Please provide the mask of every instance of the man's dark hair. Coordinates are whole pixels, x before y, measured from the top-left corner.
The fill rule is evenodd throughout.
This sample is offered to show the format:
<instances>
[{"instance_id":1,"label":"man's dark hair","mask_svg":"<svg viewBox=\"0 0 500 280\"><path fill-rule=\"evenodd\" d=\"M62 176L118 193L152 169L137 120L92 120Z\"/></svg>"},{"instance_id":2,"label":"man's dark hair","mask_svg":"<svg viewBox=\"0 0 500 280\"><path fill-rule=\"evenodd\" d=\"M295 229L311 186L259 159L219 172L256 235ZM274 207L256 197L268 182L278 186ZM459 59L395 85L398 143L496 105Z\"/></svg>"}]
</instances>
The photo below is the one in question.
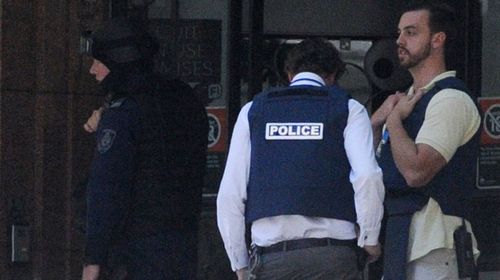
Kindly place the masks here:
<instances>
[{"instance_id":1,"label":"man's dark hair","mask_svg":"<svg viewBox=\"0 0 500 280\"><path fill-rule=\"evenodd\" d=\"M302 72L312 72L321 76L325 76L331 74L336 74L336 79L339 79L345 70L345 63L340 59L338 50L330 42L323 38L308 38L296 45L288 54L285 63L285 71L295 74Z\"/></svg>"},{"instance_id":2,"label":"man's dark hair","mask_svg":"<svg viewBox=\"0 0 500 280\"><path fill-rule=\"evenodd\" d=\"M445 54L447 58L451 58L455 52L457 47L458 25L458 17L455 9L446 3L437 1L421 0L411 2L403 12L403 13L422 10L425 10L429 12L429 28L432 33L443 32L446 34L445 49Z\"/></svg>"}]
</instances>

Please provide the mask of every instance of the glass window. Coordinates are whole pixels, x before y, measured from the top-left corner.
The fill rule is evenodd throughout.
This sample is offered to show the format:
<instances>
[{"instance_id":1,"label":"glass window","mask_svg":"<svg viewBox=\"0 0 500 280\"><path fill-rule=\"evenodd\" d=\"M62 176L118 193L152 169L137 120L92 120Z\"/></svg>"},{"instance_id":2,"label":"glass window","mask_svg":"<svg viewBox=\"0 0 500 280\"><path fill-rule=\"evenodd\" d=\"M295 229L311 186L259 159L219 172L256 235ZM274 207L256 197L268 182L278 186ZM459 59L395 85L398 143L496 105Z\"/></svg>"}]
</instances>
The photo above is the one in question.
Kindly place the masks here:
<instances>
[{"instance_id":1,"label":"glass window","mask_svg":"<svg viewBox=\"0 0 500 280\"><path fill-rule=\"evenodd\" d=\"M498 16L500 12L500 1L490 0L481 0L482 8L482 19L483 23L482 36L483 39L482 44L482 66L481 75L482 79L481 84L481 96L486 97L500 96L500 54L498 51L498 46L500 46L500 17Z\"/></svg>"}]
</instances>

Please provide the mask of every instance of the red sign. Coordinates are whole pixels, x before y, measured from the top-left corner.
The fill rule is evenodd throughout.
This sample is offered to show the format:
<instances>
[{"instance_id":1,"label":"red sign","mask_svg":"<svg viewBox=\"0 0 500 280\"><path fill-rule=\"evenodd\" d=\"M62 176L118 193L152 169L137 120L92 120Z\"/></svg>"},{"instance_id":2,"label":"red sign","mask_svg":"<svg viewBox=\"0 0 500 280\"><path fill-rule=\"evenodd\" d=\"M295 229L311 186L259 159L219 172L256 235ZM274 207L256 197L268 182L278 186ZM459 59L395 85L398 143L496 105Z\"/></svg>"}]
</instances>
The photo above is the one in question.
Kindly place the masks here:
<instances>
[{"instance_id":1,"label":"red sign","mask_svg":"<svg viewBox=\"0 0 500 280\"><path fill-rule=\"evenodd\" d=\"M500 144L500 98L480 98L479 101L481 109L483 113L483 120L481 134L481 145Z\"/></svg>"},{"instance_id":2,"label":"red sign","mask_svg":"<svg viewBox=\"0 0 500 280\"><path fill-rule=\"evenodd\" d=\"M493 98L479 98L479 102L483 116L479 151L479 155L477 169L477 187L481 189L500 189L500 173L498 172L500 169L500 98L497 97Z\"/></svg>"},{"instance_id":3,"label":"red sign","mask_svg":"<svg viewBox=\"0 0 500 280\"><path fill-rule=\"evenodd\" d=\"M208 143L208 152L225 152L227 148L227 134L228 130L227 123L227 113L226 109L222 107L221 108L215 107L217 108L207 108L208 120L209 124Z\"/></svg>"}]
</instances>

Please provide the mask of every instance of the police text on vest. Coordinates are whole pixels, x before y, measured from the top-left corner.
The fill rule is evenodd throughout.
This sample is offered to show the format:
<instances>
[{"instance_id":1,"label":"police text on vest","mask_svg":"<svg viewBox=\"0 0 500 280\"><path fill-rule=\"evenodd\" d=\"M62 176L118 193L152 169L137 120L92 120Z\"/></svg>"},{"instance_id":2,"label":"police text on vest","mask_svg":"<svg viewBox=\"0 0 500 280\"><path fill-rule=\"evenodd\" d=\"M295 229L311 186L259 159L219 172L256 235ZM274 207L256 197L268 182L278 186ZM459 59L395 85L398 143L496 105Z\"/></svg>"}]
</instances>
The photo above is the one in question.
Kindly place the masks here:
<instances>
[{"instance_id":1,"label":"police text on vest","mask_svg":"<svg viewBox=\"0 0 500 280\"><path fill-rule=\"evenodd\" d=\"M268 140L319 140L323 139L323 123L266 123L266 134L265 139Z\"/></svg>"}]
</instances>

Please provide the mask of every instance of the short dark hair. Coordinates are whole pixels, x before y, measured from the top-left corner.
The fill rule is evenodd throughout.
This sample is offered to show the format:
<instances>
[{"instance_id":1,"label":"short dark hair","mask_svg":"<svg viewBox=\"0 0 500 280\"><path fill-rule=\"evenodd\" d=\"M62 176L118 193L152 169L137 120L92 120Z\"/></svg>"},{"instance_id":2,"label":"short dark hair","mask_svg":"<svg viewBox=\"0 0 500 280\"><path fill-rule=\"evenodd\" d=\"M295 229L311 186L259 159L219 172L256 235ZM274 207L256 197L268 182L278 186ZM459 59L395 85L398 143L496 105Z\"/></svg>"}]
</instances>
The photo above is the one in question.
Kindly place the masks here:
<instances>
[{"instance_id":1,"label":"short dark hair","mask_svg":"<svg viewBox=\"0 0 500 280\"><path fill-rule=\"evenodd\" d=\"M432 33L443 32L446 34L445 51L447 55L456 48L458 32L458 17L455 9L446 3L444 2L424 0L410 2L406 9L402 12L404 13L414 11L425 10L429 12L429 28Z\"/></svg>"},{"instance_id":2,"label":"short dark hair","mask_svg":"<svg viewBox=\"0 0 500 280\"><path fill-rule=\"evenodd\" d=\"M305 39L291 49L288 54L285 63L285 71L294 74L302 72L312 72L321 76L325 76L331 74L336 74L336 79L339 79L345 70L345 63L340 59L339 52L334 45L324 38L313 37Z\"/></svg>"}]
</instances>

